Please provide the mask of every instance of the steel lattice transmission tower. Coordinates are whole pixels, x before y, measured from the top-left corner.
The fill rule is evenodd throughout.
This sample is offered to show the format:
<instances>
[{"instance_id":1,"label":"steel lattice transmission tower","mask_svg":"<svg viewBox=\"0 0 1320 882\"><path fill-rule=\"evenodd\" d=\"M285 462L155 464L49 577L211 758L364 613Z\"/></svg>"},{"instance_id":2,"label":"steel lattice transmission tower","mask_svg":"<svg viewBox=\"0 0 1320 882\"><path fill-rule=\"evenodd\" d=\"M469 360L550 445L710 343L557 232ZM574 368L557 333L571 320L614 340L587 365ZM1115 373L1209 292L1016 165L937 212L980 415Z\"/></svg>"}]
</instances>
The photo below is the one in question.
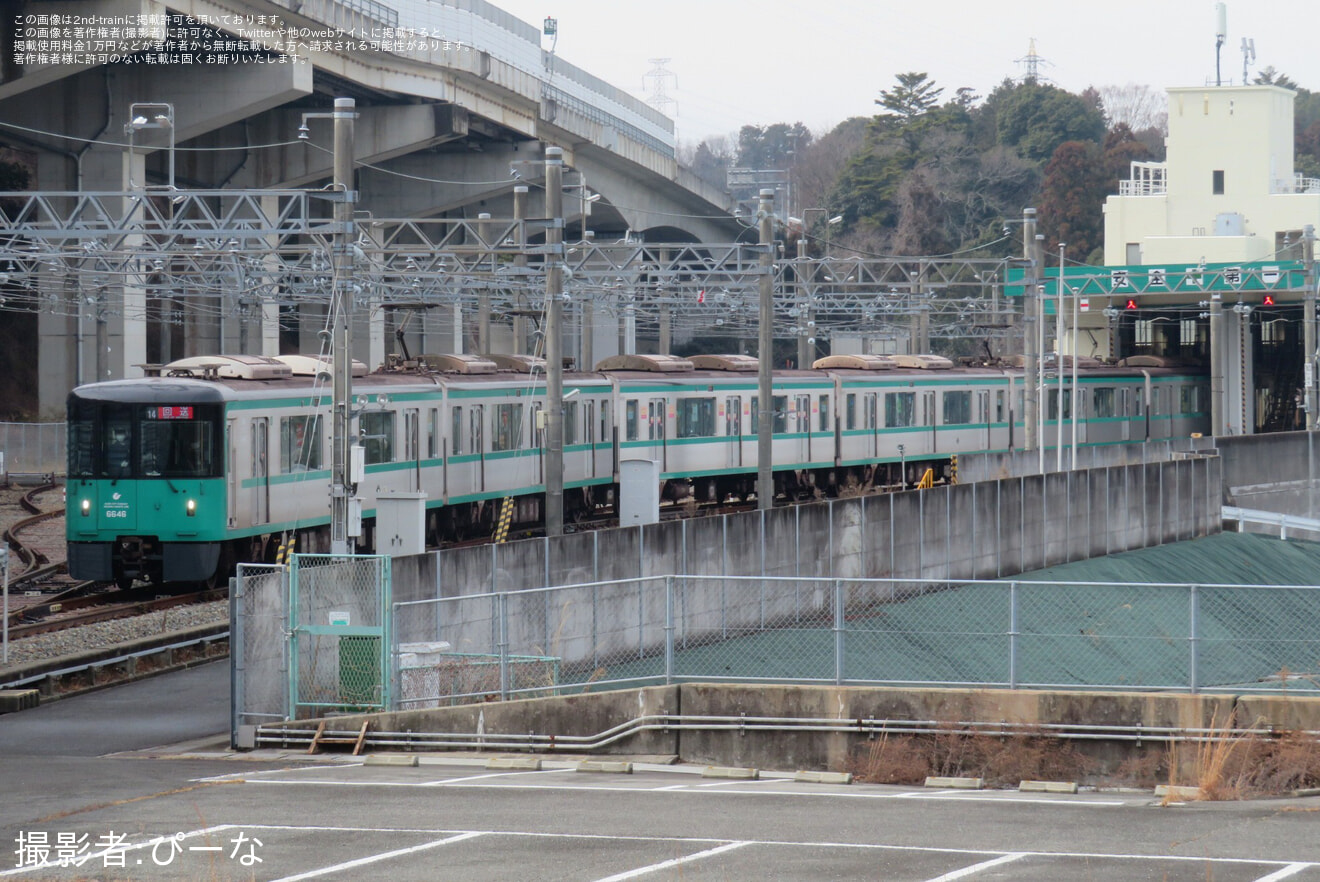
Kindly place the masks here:
<instances>
[{"instance_id":1,"label":"steel lattice transmission tower","mask_svg":"<svg viewBox=\"0 0 1320 882\"><path fill-rule=\"evenodd\" d=\"M644 76L644 89L646 93L646 103L662 113L672 117L677 113L677 101L667 93L667 87L672 84L676 89L677 85L676 74L665 67L671 60L670 58L652 58L647 61L654 66ZM673 106L673 114L669 111Z\"/></svg>"}]
</instances>

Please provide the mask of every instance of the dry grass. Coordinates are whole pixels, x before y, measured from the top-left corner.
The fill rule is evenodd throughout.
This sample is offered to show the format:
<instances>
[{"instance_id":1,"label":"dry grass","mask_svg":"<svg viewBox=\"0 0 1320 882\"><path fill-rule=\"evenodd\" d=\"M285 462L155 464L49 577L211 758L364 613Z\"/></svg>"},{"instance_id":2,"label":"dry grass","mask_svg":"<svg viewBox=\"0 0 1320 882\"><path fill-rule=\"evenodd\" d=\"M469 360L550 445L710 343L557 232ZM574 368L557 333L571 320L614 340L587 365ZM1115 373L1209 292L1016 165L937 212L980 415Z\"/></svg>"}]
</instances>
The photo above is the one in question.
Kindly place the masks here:
<instances>
[{"instance_id":1,"label":"dry grass","mask_svg":"<svg viewBox=\"0 0 1320 882\"><path fill-rule=\"evenodd\" d=\"M1015 785L1025 779L1082 780L1094 772L1095 762L1077 751L1073 745L1059 739L1023 734L1009 736L977 735L948 731L927 736L892 736L885 734L854 751L847 768L860 781L891 784L920 784L928 776L960 776L984 778L990 785Z\"/></svg>"},{"instance_id":2,"label":"dry grass","mask_svg":"<svg viewBox=\"0 0 1320 882\"><path fill-rule=\"evenodd\" d=\"M1082 753L1072 742L1033 734L1005 736L944 731L929 735L895 735L887 733L855 746L844 767L860 782L918 786L928 776L981 777L992 786L1014 786L1022 780L1061 780L1096 783L1102 786L1152 787L1160 783L1198 788L1200 800L1229 800L1287 794L1298 789L1320 787L1320 741L1305 733L1272 733L1235 729L1231 718L1224 722L1212 721L1210 735L1189 744L1151 745L1123 760L1111 773L1101 774L1101 761Z\"/></svg>"}]
</instances>

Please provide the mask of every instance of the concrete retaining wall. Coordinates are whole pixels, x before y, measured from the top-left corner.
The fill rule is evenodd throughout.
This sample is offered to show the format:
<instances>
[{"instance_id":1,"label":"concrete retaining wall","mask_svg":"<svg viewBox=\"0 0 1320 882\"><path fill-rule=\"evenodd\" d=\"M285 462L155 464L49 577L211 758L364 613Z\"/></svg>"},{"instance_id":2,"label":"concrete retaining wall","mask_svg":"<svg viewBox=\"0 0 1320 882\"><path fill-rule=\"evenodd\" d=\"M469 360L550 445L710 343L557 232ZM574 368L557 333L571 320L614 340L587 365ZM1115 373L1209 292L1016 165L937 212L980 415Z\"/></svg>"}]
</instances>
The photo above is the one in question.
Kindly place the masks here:
<instances>
[{"instance_id":1,"label":"concrete retaining wall","mask_svg":"<svg viewBox=\"0 0 1320 882\"><path fill-rule=\"evenodd\" d=\"M1197 458L1032 476L854 498L752 512L434 552L395 560L393 567L393 599L398 602L461 597L550 586L682 574L746 576L907 579L917 582L1009 577L1022 572L1112 553L1195 538L1219 531L1222 478L1217 457ZM440 639L433 607L402 607L393 625L399 643ZM555 627L562 636L592 633L592 622L574 620ZM648 622L664 622L663 592L647 592L659 606L645 615ZM717 608L717 599L688 596L687 602L699 608ZM581 615L591 616L591 604L581 604Z\"/></svg>"},{"instance_id":2,"label":"concrete retaining wall","mask_svg":"<svg viewBox=\"0 0 1320 882\"><path fill-rule=\"evenodd\" d=\"M1224 502L1241 507L1311 518L1320 517L1320 501L1314 491L1320 476L1320 442L1315 433L1301 431L1263 435L1221 437L1215 440L1223 462Z\"/></svg>"},{"instance_id":3,"label":"concrete retaining wall","mask_svg":"<svg viewBox=\"0 0 1320 882\"><path fill-rule=\"evenodd\" d=\"M512 735L597 736L634 719L653 714L679 714L688 719L706 716L745 718L752 724L759 718L820 719L855 721L926 721L945 728L971 723L1025 727L1028 733L1050 725L1140 727L1153 733L1167 728L1222 731L1228 726L1285 731L1320 731L1320 698L1156 693L1069 692L975 689L919 689L774 685L687 684L374 715L370 716L372 733L508 734ZM780 770L842 770L851 751L872 742L883 730L868 734L801 731L763 731L735 726L723 729L663 729L632 734L594 752L618 755L674 755L686 762ZM1086 740L1073 743L1110 767L1138 752L1166 745L1160 734L1139 740ZM355 731L368 716L336 718L336 728ZM319 723L313 719L270 727L309 732ZM1190 747L1180 753L1193 760L1196 750ZM490 751L502 752L493 742Z\"/></svg>"}]
</instances>

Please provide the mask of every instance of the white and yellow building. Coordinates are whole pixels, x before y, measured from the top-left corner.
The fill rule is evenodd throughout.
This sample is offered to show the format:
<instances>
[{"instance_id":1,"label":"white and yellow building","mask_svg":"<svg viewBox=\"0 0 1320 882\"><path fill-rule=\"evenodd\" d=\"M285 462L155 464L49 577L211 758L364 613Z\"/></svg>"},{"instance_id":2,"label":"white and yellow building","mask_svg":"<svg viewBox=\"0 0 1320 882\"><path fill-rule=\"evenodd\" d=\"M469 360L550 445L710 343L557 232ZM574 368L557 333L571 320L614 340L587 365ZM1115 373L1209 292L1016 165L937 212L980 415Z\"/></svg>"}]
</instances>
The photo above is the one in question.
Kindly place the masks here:
<instances>
[{"instance_id":1,"label":"white and yellow building","mask_svg":"<svg viewBox=\"0 0 1320 882\"><path fill-rule=\"evenodd\" d=\"M1105 206L1105 263L1109 265L1144 265L1177 262L1246 262L1300 258L1299 245L1305 225L1320 226L1320 179L1302 177L1294 171L1294 92L1278 85L1169 88L1167 159L1163 162L1133 162L1131 179L1120 183L1120 194L1108 197Z\"/></svg>"}]
</instances>

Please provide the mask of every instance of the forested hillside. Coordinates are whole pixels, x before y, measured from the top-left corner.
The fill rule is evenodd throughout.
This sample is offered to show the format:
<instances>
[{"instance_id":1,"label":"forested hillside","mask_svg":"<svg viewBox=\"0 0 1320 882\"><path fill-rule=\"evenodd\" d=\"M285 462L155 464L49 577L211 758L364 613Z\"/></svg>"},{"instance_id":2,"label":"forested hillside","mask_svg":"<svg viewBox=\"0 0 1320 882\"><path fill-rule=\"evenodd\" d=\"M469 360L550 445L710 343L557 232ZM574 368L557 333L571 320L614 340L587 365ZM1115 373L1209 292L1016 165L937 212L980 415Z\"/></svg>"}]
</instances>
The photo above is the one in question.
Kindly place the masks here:
<instances>
[{"instance_id":1,"label":"forested hillside","mask_svg":"<svg viewBox=\"0 0 1320 882\"><path fill-rule=\"evenodd\" d=\"M1006 80L984 98L963 87L950 94L923 72L905 72L877 96L875 116L847 120L819 135L796 123L743 127L736 138L707 138L686 156L696 172L722 187L727 167L789 169L792 188L790 211L806 213L808 235L823 241L826 218L843 217L828 233L832 247L879 255L941 255L979 247L986 256L1008 255L1020 247L1015 237L1004 235L1004 221L1019 218L1024 207L1037 206L1048 252L1067 242L1069 259L1094 263L1102 261L1104 198L1116 192L1134 160L1163 160L1167 121L1165 96L1143 85L1091 88L1077 95L1043 82ZM1269 67L1256 76L1255 83L1275 83L1295 90L1296 170L1309 177L1320 177L1320 96Z\"/></svg>"}]
</instances>

